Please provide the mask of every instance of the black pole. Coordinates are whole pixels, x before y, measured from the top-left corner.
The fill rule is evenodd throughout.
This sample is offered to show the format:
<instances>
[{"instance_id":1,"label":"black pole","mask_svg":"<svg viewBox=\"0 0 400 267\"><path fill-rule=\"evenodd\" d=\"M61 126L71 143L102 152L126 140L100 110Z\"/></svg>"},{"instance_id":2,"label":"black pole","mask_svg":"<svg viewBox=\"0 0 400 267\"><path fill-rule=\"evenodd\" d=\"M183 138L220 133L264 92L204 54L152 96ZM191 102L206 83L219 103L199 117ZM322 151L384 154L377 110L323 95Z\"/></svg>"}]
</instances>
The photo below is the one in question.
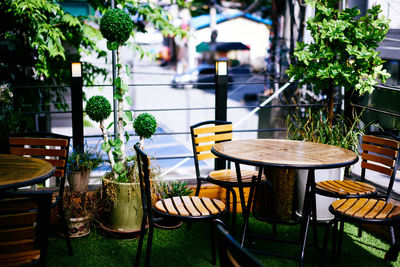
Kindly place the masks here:
<instances>
[{"instance_id":1,"label":"black pole","mask_svg":"<svg viewBox=\"0 0 400 267\"><path fill-rule=\"evenodd\" d=\"M72 76L71 81L71 87L72 109L72 124L73 142L73 146L75 150L79 149L83 149L84 144L83 123L83 101L82 86L83 88L82 74L78 77Z\"/></svg>"},{"instance_id":2,"label":"black pole","mask_svg":"<svg viewBox=\"0 0 400 267\"><path fill-rule=\"evenodd\" d=\"M225 60L215 61L215 120L223 121L227 121L227 100L228 78L228 72L227 74L228 66L228 62ZM218 158L215 161L215 170L224 169L226 168L226 161Z\"/></svg>"}]
</instances>

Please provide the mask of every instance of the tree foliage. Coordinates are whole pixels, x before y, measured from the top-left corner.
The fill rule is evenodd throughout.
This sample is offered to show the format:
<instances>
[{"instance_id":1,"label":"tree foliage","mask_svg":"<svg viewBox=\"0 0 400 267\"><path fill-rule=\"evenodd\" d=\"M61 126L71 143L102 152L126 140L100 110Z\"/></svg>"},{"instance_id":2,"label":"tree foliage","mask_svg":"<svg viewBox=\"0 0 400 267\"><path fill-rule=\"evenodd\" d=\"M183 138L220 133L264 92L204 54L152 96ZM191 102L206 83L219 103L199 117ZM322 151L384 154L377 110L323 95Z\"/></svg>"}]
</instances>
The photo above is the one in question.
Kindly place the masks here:
<instances>
[{"instance_id":1,"label":"tree foliage","mask_svg":"<svg viewBox=\"0 0 400 267\"><path fill-rule=\"evenodd\" d=\"M0 77L1 83L10 85L14 93L14 112L22 111L37 112L48 110L51 102L56 108L65 110L68 106L64 98L67 89L63 87L38 88L44 85L59 85L68 84L71 76L70 69L70 61L80 61L80 52L95 52L102 57L106 53L97 48L95 41L99 34L81 18L74 17L62 10L60 6L53 1L47 0L5 0L0 2L0 15L4 23L0 23ZM97 73L105 73L105 70L99 69L88 63L84 63L84 80L89 85ZM33 128L34 124L32 116L23 116L22 128ZM28 88L15 88L15 86L31 86Z\"/></svg>"},{"instance_id":2,"label":"tree foliage","mask_svg":"<svg viewBox=\"0 0 400 267\"><path fill-rule=\"evenodd\" d=\"M381 13L380 6L375 6L367 11L365 16L357 18L360 14L359 10L355 8L339 11L336 7L338 0L307 0L306 3L316 8L315 16L307 21L307 28L311 33L314 43L298 43L294 53L296 60L295 64L291 65L287 72L289 76L301 80L300 85L311 84L316 93L323 91L328 95L329 101L328 105L330 121L332 121L333 111L333 91L335 87L344 86L346 90L356 90L362 94L366 92L370 93L374 90L373 86L378 83L379 78L383 83L389 75L383 68L383 61L376 50L379 44L384 38L389 29L389 21Z\"/></svg>"}]
</instances>

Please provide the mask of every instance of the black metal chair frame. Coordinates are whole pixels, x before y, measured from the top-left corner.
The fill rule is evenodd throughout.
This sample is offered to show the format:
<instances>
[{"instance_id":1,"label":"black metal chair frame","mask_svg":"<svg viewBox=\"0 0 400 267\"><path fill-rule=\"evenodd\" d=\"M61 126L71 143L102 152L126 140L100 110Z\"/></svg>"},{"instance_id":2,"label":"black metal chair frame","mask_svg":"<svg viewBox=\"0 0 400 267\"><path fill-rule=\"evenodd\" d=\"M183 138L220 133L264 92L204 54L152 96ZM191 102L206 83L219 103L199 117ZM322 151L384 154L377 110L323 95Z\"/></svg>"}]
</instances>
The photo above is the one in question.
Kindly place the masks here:
<instances>
[{"instance_id":1,"label":"black metal chair frame","mask_svg":"<svg viewBox=\"0 0 400 267\"><path fill-rule=\"evenodd\" d=\"M198 156L196 152L196 148L195 139L194 129L208 124L217 126L218 125L233 124L228 121L211 120L205 121L190 126L191 135L195 167L196 175L196 179L197 183L195 195L198 196L200 192L202 181L214 184L226 189L226 201L227 213L229 216L230 208L230 192L232 195L232 230L235 235L236 224L237 202L237 197L236 193L234 189L239 187L238 182L228 182L216 180L209 177L202 177L200 171ZM243 187L251 187L251 182L242 182ZM227 168L229 169L231 165L230 161L228 161ZM215 159L221 161L223 159Z\"/></svg>"},{"instance_id":2,"label":"black metal chair frame","mask_svg":"<svg viewBox=\"0 0 400 267\"><path fill-rule=\"evenodd\" d=\"M334 209L332 205L329 205L329 210L335 217L328 225L325 235L324 246L324 251L326 251L329 232L329 228L332 224L334 228L332 251L333 260L337 260L340 255L345 221L358 224L359 228L358 236L361 237L361 224L369 224L388 225L389 227L391 239L391 247L385 256L385 259L395 261L400 249L400 241L398 237L396 240L395 233L395 228L400 229L400 216L388 219L369 219L359 218L340 213ZM383 199L387 202L390 200L397 169L400 157L400 147L397 151L397 156L393 168L393 172L390 178L386 192L387 193L381 194L377 192L364 196L357 195L355 198L368 198ZM388 137L387 136L400 142L400 138L388 133L379 133L380 136ZM362 168L361 181L364 182L365 178L366 169ZM338 230L338 224L340 221L339 232L339 239L337 238ZM346 196L342 198L354 198L354 196ZM338 197L338 195L334 195L334 197ZM338 242L336 247L337 240Z\"/></svg>"},{"instance_id":3,"label":"black metal chair frame","mask_svg":"<svg viewBox=\"0 0 400 267\"><path fill-rule=\"evenodd\" d=\"M214 220L214 225L216 228L216 236L219 258L219 262L220 266L224 267L233 266L245 266L260 267L265 266L258 261L258 260L244 248L240 246L240 245L226 229L225 225L222 221L217 219L218 220Z\"/></svg>"},{"instance_id":4,"label":"black metal chair frame","mask_svg":"<svg viewBox=\"0 0 400 267\"><path fill-rule=\"evenodd\" d=\"M52 207L58 206L58 210L62 221L62 225L64 234L64 237L66 241L68 251L70 255L73 255L73 252L70 238L68 230L68 225L63 206L63 197L65 189L66 176L67 172L67 165L69 152L70 142L71 137L69 136L48 132L28 132L10 136L11 137L25 137L42 138L67 139L66 153L66 157L59 157L59 159L65 160L65 164L63 170L64 176L60 177L59 188L58 192L59 192L58 196L56 197L56 201L52 203Z\"/></svg>"},{"instance_id":5,"label":"black metal chair frame","mask_svg":"<svg viewBox=\"0 0 400 267\"><path fill-rule=\"evenodd\" d=\"M136 143L134 147L137 154L138 166L140 189L142 199L143 215L140 232L139 241L135 262L135 266L139 266L144 237L146 230L146 223L148 223L148 236L145 260L145 266L150 266L150 258L154 228L154 221L155 223L154 212L164 218L175 218L185 222L199 222L208 221L213 222L211 221L224 213L222 213L196 217L190 216L183 216L166 213L159 211L153 207L152 203L149 167L149 158L141 149ZM214 229L211 224L211 243L212 263L215 264L216 260L216 250L214 240L215 232L214 234Z\"/></svg>"},{"instance_id":6,"label":"black metal chair frame","mask_svg":"<svg viewBox=\"0 0 400 267\"><path fill-rule=\"evenodd\" d=\"M11 192L4 192L0 194L0 200L5 199L17 199L21 198L28 199L32 200L38 204L35 236L35 245L40 251L40 258L30 263L29 265L34 265L45 266L47 256L48 242L48 232L50 220L50 213L52 198L52 191L33 191L29 192L21 191L13 191Z\"/></svg>"}]
</instances>

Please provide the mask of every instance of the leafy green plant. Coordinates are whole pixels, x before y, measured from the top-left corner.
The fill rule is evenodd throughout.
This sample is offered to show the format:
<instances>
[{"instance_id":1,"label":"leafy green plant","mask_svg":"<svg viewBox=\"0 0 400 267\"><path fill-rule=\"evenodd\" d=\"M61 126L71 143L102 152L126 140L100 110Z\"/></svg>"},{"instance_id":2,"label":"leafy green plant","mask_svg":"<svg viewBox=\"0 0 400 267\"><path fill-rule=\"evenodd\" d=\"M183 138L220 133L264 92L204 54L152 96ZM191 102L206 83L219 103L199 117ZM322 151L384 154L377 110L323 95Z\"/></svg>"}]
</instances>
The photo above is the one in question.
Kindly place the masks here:
<instances>
[{"instance_id":1,"label":"leafy green plant","mask_svg":"<svg viewBox=\"0 0 400 267\"><path fill-rule=\"evenodd\" d=\"M288 138L292 140L299 140L332 145L337 146L354 151L354 152L358 153L359 138L364 134L366 128L370 124L365 124L361 121L362 111L359 115L354 112L352 120L339 114L334 117L334 121L332 125L328 123L328 119L324 110L314 110L313 108L309 108L304 114L304 116L300 116L296 114L288 115L286 121Z\"/></svg>"},{"instance_id":2,"label":"leafy green plant","mask_svg":"<svg viewBox=\"0 0 400 267\"><path fill-rule=\"evenodd\" d=\"M68 173L75 172L85 172L90 171L99 166L103 161L99 151L97 151L97 147L90 147L86 145L83 149L73 149L68 158L67 169Z\"/></svg>"},{"instance_id":3,"label":"leafy green plant","mask_svg":"<svg viewBox=\"0 0 400 267\"><path fill-rule=\"evenodd\" d=\"M177 181L167 182L159 181L155 186L155 191L156 195L163 199L178 196L187 196L194 192L193 191L188 185L186 181Z\"/></svg>"},{"instance_id":4,"label":"leafy green plant","mask_svg":"<svg viewBox=\"0 0 400 267\"><path fill-rule=\"evenodd\" d=\"M336 8L338 0L306 0L307 4L315 8L315 16L307 20L307 27L313 38L313 43L298 42L294 54L296 60L295 64L291 65L287 72L289 76L300 80L300 85L309 84L313 86L313 90L317 93L322 92L327 95L327 105L328 123L332 125L333 119L334 89L340 86L344 86L346 90L356 90L362 94L366 92L372 93L373 87L379 78L383 83L390 75L383 68L383 61L379 56L379 52L375 51L379 44L384 38L389 29L389 20L382 16L379 4L367 10L367 14L359 18L360 12L357 8L340 10Z\"/></svg>"},{"instance_id":5,"label":"leafy green plant","mask_svg":"<svg viewBox=\"0 0 400 267\"><path fill-rule=\"evenodd\" d=\"M129 140L129 133L124 128L133 125L143 144L143 138L150 138L155 131L157 124L155 118L147 113L139 115L134 123L132 111L128 110L124 110L125 103L129 106L133 105L131 97L125 94L129 91L128 84L123 81L121 77L123 70L120 57L120 47L125 45L128 38L138 31L145 31L142 27L140 23L132 23L131 18L127 12L134 15L142 16L144 20L154 24L155 28L160 28L163 33L181 36L183 32L175 27L170 22L166 12L161 8L150 3L145 4L135 1L127 1L117 1L121 9L110 9L106 10L100 22L100 30L103 36L107 41L107 48L110 50L116 50L117 59L116 70L117 76L113 82L115 88L114 99L117 100L117 119L116 124L117 132L114 137L108 133L108 129L115 123L113 122L105 128L103 121L109 117L111 110L111 106L106 98L99 96L94 96L88 100L86 107L86 114L93 120L100 123L103 139L102 149L106 152L112 169L111 178L118 182L132 182L136 181L136 175L132 175L132 164L135 160L134 156L126 156L126 144ZM96 1L92 1L101 11L105 9ZM127 64L124 69L127 76L130 76L130 70ZM136 46L135 48L139 50L142 57L145 53Z\"/></svg>"}]
</instances>

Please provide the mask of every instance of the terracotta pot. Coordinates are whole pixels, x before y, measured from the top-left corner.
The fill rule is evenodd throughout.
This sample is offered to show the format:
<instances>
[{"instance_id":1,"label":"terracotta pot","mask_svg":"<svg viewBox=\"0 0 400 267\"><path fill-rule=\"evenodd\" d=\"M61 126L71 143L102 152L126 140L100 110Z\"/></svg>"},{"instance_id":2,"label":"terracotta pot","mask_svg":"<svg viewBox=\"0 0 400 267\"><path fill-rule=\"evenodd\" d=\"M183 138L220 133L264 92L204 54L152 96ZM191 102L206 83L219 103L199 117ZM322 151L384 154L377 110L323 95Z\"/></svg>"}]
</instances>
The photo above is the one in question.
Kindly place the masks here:
<instances>
[{"instance_id":1,"label":"terracotta pot","mask_svg":"<svg viewBox=\"0 0 400 267\"><path fill-rule=\"evenodd\" d=\"M90 171L86 171L88 172L75 172L69 173L67 177L69 186L72 192L73 191L77 191L81 193L85 192L87 190L90 176Z\"/></svg>"},{"instance_id":2,"label":"terracotta pot","mask_svg":"<svg viewBox=\"0 0 400 267\"><path fill-rule=\"evenodd\" d=\"M111 229L122 231L140 231L140 228L143 214L141 198L140 187L139 183L119 183L115 182L103 177L103 189L106 195L106 196L110 198L113 205L109 214L108 222Z\"/></svg>"}]
</instances>

